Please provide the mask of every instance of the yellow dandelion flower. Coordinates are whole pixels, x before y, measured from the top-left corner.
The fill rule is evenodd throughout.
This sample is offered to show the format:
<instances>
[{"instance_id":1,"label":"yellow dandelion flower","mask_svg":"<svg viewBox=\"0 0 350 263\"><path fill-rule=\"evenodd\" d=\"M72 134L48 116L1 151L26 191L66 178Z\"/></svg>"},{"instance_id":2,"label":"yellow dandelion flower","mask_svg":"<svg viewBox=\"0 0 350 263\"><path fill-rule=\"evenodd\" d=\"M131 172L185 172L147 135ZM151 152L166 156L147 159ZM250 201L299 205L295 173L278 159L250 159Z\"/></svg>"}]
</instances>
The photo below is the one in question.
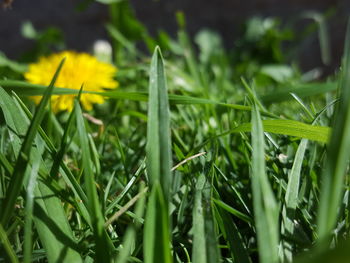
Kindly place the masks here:
<instances>
[{"instance_id":1,"label":"yellow dandelion flower","mask_svg":"<svg viewBox=\"0 0 350 263\"><path fill-rule=\"evenodd\" d=\"M55 84L56 87L74 89L80 89L82 84L85 91L91 91L100 92L106 89L113 89L118 86L118 82L113 79L117 71L117 68L110 64L98 61L96 58L86 53L79 53L71 51L64 51L59 53L53 54L47 57L41 57L37 63L29 64L29 70L24 75L27 81L34 84L49 85L52 78L61 60L66 56L66 60ZM51 105L54 112L63 111L67 110L72 111L74 103L74 99L75 95L53 95L51 98ZM91 110L94 103L103 103L104 99L102 96L93 94L83 94L81 96L81 103L86 110ZM33 100L37 103L41 101L41 96L32 96Z\"/></svg>"}]
</instances>

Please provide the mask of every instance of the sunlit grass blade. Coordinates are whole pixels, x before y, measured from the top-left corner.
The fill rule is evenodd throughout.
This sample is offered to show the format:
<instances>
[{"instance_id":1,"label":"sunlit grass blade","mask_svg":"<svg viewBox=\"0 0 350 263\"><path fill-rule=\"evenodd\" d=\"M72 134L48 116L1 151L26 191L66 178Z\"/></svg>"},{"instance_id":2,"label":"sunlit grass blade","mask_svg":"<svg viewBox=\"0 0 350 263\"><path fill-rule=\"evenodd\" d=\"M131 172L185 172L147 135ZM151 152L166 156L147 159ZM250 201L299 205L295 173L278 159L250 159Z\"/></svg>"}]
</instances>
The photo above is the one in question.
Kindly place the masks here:
<instances>
[{"instance_id":1,"label":"sunlit grass blade","mask_svg":"<svg viewBox=\"0 0 350 263\"><path fill-rule=\"evenodd\" d=\"M1 223L6 226L11 216L17 198L22 188L24 177L24 173L26 169L32 146L33 141L37 133L37 130L44 116L44 112L45 108L49 101L55 82L64 63L64 58L59 65L52 80L50 84L46 90L44 95L41 101L36 110L35 114L31 123L29 127L25 138L22 144L20 152L17 158L16 164L13 171L12 178L6 192L6 197L4 202L5 206L2 210L1 219Z\"/></svg>"},{"instance_id":2,"label":"sunlit grass blade","mask_svg":"<svg viewBox=\"0 0 350 263\"><path fill-rule=\"evenodd\" d=\"M333 129L328 147L327 157L324 170L322 175L320 199L317 224L318 226L318 233L321 243L324 238L329 238L335 226L338 215L338 211L343 191L344 181L344 177L348 165L350 154L349 148L350 148L350 73L350 21L348 24L346 37L342 71L340 82L340 85L341 99L337 109L334 121Z\"/></svg>"},{"instance_id":3,"label":"sunlit grass blade","mask_svg":"<svg viewBox=\"0 0 350 263\"><path fill-rule=\"evenodd\" d=\"M100 203L97 191L95 184L94 175L92 164L92 158L90 149L88 136L81 108L77 101L75 101L75 109L74 107L77 129L78 135L80 142L82 157L82 168L84 171L85 186L86 188L88 200L88 205L96 244L95 253L96 261L108 262L112 262L113 245L111 243L109 237L106 232L104 226L104 220Z\"/></svg>"},{"instance_id":4,"label":"sunlit grass blade","mask_svg":"<svg viewBox=\"0 0 350 263\"><path fill-rule=\"evenodd\" d=\"M317 126L304 123L298 121L288 120L262 120L263 127L263 131L282 135L294 136L299 138L303 138L327 144L331 130L329 127L323 126ZM203 142L199 145L194 148L196 151L204 146L213 140L233 133L248 132L252 130L252 123L242 123L232 129L216 135Z\"/></svg>"},{"instance_id":5,"label":"sunlit grass blade","mask_svg":"<svg viewBox=\"0 0 350 263\"><path fill-rule=\"evenodd\" d=\"M172 262L170 247L170 234L169 207L168 203L171 195L170 191L171 181L171 156L170 127L169 110L167 90L163 61L159 47L156 47L152 59L150 69L149 94L146 155L147 161L147 172L151 187L151 195L147 207L144 234L144 240L146 240L144 247L144 255L146 263L167 262Z\"/></svg>"},{"instance_id":6,"label":"sunlit grass blade","mask_svg":"<svg viewBox=\"0 0 350 263\"><path fill-rule=\"evenodd\" d=\"M47 86L37 84L33 84L28 82L17 80L0 80L0 86L4 88L5 90L9 91L13 91L20 95L31 96L38 95L42 95L44 94L47 87ZM52 94L78 94L79 90L64 88L57 87L53 87Z\"/></svg>"},{"instance_id":7,"label":"sunlit grass blade","mask_svg":"<svg viewBox=\"0 0 350 263\"><path fill-rule=\"evenodd\" d=\"M278 245L279 241L278 220L278 209L274 195L266 173L265 154L265 149L263 126L257 106L254 103L252 113L252 129L251 133L252 149L252 170L251 175L253 200L254 214L257 237L259 253L259 256L261 263L273 263L278 262Z\"/></svg>"},{"instance_id":8,"label":"sunlit grass blade","mask_svg":"<svg viewBox=\"0 0 350 263\"><path fill-rule=\"evenodd\" d=\"M159 182L165 195L165 199L168 200L171 181L171 154L170 131L170 127L169 110L167 89L163 61L159 48L157 47L153 55L151 64L150 73L149 96L149 101L147 135L147 171L151 184Z\"/></svg>"},{"instance_id":9,"label":"sunlit grass blade","mask_svg":"<svg viewBox=\"0 0 350 263\"><path fill-rule=\"evenodd\" d=\"M287 260L291 262L293 255L293 246L291 241L294 233L294 228L295 224L294 220L295 218L295 214L298 203L299 188L301 175L301 170L304 158L304 155L307 147L308 141L307 139L302 139L297 150L292 168L288 177L288 181L287 188L285 196L285 203L282 212L282 227L281 234L287 238L287 240L284 240L283 243L284 254Z\"/></svg>"},{"instance_id":10,"label":"sunlit grass blade","mask_svg":"<svg viewBox=\"0 0 350 263\"><path fill-rule=\"evenodd\" d=\"M217 244L216 234L214 230L214 223L212 211L211 207L210 194L210 187L204 174L201 174L197 180L196 186L196 190L194 202L193 215L193 238L192 261L194 263L211 263L220 262L220 256Z\"/></svg>"}]
</instances>

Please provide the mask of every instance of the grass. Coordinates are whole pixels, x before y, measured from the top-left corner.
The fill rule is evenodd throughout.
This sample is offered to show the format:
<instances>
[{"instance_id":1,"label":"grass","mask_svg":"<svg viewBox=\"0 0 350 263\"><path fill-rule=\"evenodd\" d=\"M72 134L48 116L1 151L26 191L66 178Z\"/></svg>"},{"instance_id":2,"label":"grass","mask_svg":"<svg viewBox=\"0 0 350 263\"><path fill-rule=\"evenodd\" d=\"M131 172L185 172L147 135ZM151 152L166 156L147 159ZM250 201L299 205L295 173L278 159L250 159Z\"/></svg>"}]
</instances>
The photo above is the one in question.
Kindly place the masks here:
<instances>
[{"instance_id":1,"label":"grass","mask_svg":"<svg viewBox=\"0 0 350 263\"><path fill-rule=\"evenodd\" d=\"M276 78L283 63L274 61L276 71L269 77L261 69L266 65L254 61L231 57L218 41L199 43L197 52L186 32L186 20L180 12L177 16L179 25L178 39L172 39L163 31L158 39L152 38L133 16L126 2L100 1L111 2L112 21L107 28L119 53L115 58L119 71L116 77L120 83L120 89L102 93L110 99L104 105L97 105L87 115L79 105L79 95L85 91L58 89L54 83L63 61L48 87L30 84L23 81L10 60L4 60L8 79L0 79L0 234L1 244L0 262L192 262L196 263L231 262L349 262L349 180L348 176L349 146L349 78L350 74L349 31L341 70L324 81L307 81L298 70L293 70L290 79ZM77 94L74 111L54 114L48 106L51 94ZM139 37L150 49L151 57L137 48L136 32L142 32ZM42 102L34 108L27 95L44 95ZM197 40L217 37L213 32L204 31ZM327 43L324 24L322 24L322 42ZM234 68L246 73L243 78L235 73ZM328 60L325 43L321 54ZM326 22L318 17L317 23Z\"/></svg>"}]
</instances>

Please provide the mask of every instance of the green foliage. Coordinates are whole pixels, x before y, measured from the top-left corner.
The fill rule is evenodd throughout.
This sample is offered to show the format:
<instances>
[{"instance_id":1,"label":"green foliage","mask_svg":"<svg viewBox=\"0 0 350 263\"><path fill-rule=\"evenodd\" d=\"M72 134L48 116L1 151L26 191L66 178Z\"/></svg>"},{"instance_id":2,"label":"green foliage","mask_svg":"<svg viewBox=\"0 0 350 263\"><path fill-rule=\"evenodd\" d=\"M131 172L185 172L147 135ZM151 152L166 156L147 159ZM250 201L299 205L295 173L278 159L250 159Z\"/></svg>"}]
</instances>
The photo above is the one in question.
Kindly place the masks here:
<instances>
[{"instance_id":1,"label":"green foliage","mask_svg":"<svg viewBox=\"0 0 350 263\"><path fill-rule=\"evenodd\" d=\"M0 55L0 163L0 262L235 262L349 262L348 252L350 227L349 214L349 140L348 136L349 82L349 32L341 72L324 80L315 80L301 73L289 58L295 50L284 50L286 41L295 41L293 29L285 27L275 18L254 18L248 21L239 43L231 51L224 47L220 34L205 28L192 39L186 31L186 21L183 13L177 13L178 34L175 39L161 29L154 38L135 17L129 1L102 1L110 10L111 18L106 27L113 44L114 62L119 69L116 78L121 85L117 90L101 92L110 99L104 105L95 105L91 113L83 112L79 104L79 95L87 91L71 90L53 86L59 70L48 87L26 83L21 76L27 65ZM38 49L29 53L28 59L62 47L60 33L47 31L37 32L30 23L25 23L22 31L24 35L36 41ZM72 94L78 96L73 112L52 113L47 105L50 95ZM311 13L315 28L319 28L324 62L328 64L326 21L322 15ZM35 109L28 96L44 95L42 102Z\"/></svg>"}]
</instances>

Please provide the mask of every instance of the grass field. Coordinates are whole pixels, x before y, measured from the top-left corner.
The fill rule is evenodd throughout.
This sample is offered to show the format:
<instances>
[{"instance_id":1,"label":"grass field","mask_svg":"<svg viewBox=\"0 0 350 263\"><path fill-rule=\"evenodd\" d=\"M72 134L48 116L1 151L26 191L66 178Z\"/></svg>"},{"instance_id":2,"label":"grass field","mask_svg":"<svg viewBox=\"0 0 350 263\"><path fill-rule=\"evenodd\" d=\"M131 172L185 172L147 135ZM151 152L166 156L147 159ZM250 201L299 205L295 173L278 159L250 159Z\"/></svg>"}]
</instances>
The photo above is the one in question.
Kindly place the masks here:
<instances>
[{"instance_id":1,"label":"grass field","mask_svg":"<svg viewBox=\"0 0 350 263\"><path fill-rule=\"evenodd\" d=\"M266 30L256 42L267 44L248 49L228 51L222 46L220 37L214 32L206 30L195 36L195 47L186 32L185 21L180 12L177 16L180 31L175 39L163 32L153 39L131 13L128 5L111 3L111 23L105 26L110 34L115 55L112 62L119 68L115 78L119 83L118 89L99 92L84 90L84 84L76 89L56 88L55 83L67 63L64 59L56 69L48 86L25 82L22 76L27 70L27 64L8 60L4 55L0 60L0 240L0 262L140 262L153 263L188 262L199 263L230 262L240 263L309 262L350 262L349 238L350 222L349 170L350 126L350 31L347 35L342 65L336 73L322 80L313 79L311 73L304 73L284 60L278 24ZM73 110L57 112L50 107L50 96L76 94ZM79 102L79 98L102 94L107 101L87 112ZM40 104L35 105L28 96L43 95ZM118 13L123 11L128 14L122 20ZM138 42L132 38L136 33L140 35ZM260 55L270 53L269 61ZM145 48L138 48L141 41Z\"/></svg>"}]
</instances>

